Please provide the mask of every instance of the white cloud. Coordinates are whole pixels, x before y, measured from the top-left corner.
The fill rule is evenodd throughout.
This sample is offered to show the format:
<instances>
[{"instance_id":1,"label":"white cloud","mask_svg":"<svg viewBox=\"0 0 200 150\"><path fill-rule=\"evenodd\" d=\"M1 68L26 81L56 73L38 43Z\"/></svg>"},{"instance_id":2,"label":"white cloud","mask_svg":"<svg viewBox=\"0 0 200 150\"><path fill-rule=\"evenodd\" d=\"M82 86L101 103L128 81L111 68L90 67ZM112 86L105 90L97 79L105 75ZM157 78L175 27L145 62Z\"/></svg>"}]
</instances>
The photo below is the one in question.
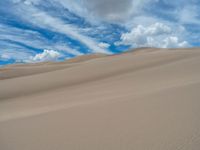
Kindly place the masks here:
<instances>
[{"instance_id":1,"label":"white cloud","mask_svg":"<svg viewBox=\"0 0 200 150\"><path fill-rule=\"evenodd\" d=\"M110 44L102 42L98 44L99 46L100 47L106 49L110 47Z\"/></svg>"},{"instance_id":2,"label":"white cloud","mask_svg":"<svg viewBox=\"0 0 200 150\"><path fill-rule=\"evenodd\" d=\"M56 61L63 55L61 54L57 51L53 50L45 50L41 53L37 54L33 57L30 57L30 60L27 60L27 62L39 62L52 61Z\"/></svg>"},{"instance_id":3,"label":"white cloud","mask_svg":"<svg viewBox=\"0 0 200 150\"><path fill-rule=\"evenodd\" d=\"M154 35L159 35L164 33L165 34L170 34L172 31L170 27L161 23L157 23L153 24L144 30L144 32L145 34L153 36Z\"/></svg>"},{"instance_id":4,"label":"white cloud","mask_svg":"<svg viewBox=\"0 0 200 150\"><path fill-rule=\"evenodd\" d=\"M121 39L121 41L117 42L116 41L116 45L129 45L133 47L156 47L165 48L180 47L184 47L189 46L188 42L184 41L181 41L178 36L182 33L177 33L177 31L181 31L182 30L173 31L173 29L167 25L166 25L162 23L156 23L149 26L138 25L137 27L133 28L130 32L122 34Z\"/></svg>"},{"instance_id":5,"label":"white cloud","mask_svg":"<svg viewBox=\"0 0 200 150\"><path fill-rule=\"evenodd\" d=\"M163 40L164 44L163 43L163 48L174 47L181 47L179 48L183 47L181 48L188 47L189 46L188 42L184 41L181 41L177 38L179 37L175 37L171 36L173 37L168 37Z\"/></svg>"}]
</instances>

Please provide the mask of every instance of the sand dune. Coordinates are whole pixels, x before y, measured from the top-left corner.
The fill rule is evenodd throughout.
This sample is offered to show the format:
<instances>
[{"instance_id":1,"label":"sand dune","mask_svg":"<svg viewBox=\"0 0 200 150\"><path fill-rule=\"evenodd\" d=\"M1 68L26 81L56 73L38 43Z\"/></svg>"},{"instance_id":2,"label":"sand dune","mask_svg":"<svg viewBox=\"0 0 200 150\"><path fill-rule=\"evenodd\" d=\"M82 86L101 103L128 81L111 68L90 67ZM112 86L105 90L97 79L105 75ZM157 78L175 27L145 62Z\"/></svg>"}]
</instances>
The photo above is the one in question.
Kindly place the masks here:
<instances>
[{"instance_id":1,"label":"sand dune","mask_svg":"<svg viewBox=\"0 0 200 150\"><path fill-rule=\"evenodd\" d=\"M200 144L200 49L163 49L145 48L118 55L106 56L98 54L96 55L84 56L60 63L44 63L28 65L12 65L0 69L0 150L90 150L199 150Z\"/></svg>"},{"instance_id":2,"label":"sand dune","mask_svg":"<svg viewBox=\"0 0 200 150\"><path fill-rule=\"evenodd\" d=\"M39 63L21 64L14 64L6 66L7 67L0 68L0 80L8 79L13 78L25 76L42 73L49 72L57 70L59 70L71 67L72 66L77 65L77 63L78 63L91 60L92 59L101 58L99 57L104 57L107 55L101 54L93 54L89 55L85 55L70 59L66 61L62 62L47 62Z\"/></svg>"}]
</instances>

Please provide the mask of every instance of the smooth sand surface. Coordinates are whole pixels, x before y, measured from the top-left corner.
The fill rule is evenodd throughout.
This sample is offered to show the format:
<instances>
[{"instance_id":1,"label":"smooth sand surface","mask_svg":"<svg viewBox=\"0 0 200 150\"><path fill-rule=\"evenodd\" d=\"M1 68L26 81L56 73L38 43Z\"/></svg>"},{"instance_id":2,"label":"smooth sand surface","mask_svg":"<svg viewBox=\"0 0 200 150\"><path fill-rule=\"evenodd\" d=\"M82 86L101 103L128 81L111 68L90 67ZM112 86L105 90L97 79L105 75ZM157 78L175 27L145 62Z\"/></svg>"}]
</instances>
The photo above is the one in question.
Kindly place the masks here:
<instances>
[{"instance_id":1,"label":"smooth sand surface","mask_svg":"<svg viewBox=\"0 0 200 150\"><path fill-rule=\"evenodd\" d=\"M146 48L134 52L130 52L119 55L95 57L81 57L81 59L60 63L44 63L28 65L12 65L0 69L0 150L200 150L200 49L150 49Z\"/></svg>"}]
</instances>

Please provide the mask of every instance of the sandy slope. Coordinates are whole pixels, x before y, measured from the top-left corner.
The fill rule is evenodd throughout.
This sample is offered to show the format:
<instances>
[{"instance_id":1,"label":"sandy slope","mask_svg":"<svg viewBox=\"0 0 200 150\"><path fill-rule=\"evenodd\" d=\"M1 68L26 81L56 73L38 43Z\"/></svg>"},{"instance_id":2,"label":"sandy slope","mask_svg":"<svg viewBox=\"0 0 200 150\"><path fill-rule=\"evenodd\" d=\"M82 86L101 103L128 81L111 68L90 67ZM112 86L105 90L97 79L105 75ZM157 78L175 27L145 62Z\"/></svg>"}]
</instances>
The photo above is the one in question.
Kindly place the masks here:
<instances>
[{"instance_id":1,"label":"sandy slope","mask_svg":"<svg viewBox=\"0 0 200 150\"><path fill-rule=\"evenodd\" d=\"M1 69L0 92L0 150L199 150L200 146L200 49L165 50L153 49L145 49L113 56L105 57L100 57L88 60L82 57L80 61L60 63L52 63L32 65L10 66L13 70L9 72L7 68Z\"/></svg>"},{"instance_id":2,"label":"sandy slope","mask_svg":"<svg viewBox=\"0 0 200 150\"><path fill-rule=\"evenodd\" d=\"M60 70L71 67L77 64L82 62L91 60L92 59L103 57L105 57L105 55L103 54L93 54L91 55L87 55L79 56L75 58L70 59L64 62L59 62L55 63L53 62L35 63L29 64L23 65L25 64L7 65L6 67L0 68L0 80L8 79L12 78L19 77L36 74L42 73L49 72L57 70Z\"/></svg>"}]
</instances>

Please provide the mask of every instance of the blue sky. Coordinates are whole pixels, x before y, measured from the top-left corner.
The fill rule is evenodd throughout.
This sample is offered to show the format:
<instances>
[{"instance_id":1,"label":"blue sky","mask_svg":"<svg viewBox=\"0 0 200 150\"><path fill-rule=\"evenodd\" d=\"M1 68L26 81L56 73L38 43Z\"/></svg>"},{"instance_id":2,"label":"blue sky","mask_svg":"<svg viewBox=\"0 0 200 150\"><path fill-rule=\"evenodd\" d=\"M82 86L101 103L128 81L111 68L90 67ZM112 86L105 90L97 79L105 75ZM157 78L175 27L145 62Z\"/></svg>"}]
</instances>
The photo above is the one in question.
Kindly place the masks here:
<instances>
[{"instance_id":1,"label":"blue sky","mask_svg":"<svg viewBox=\"0 0 200 150\"><path fill-rule=\"evenodd\" d=\"M0 65L16 63L27 63L49 61L60 61L85 54L96 53L103 53L112 54L122 52L130 48L145 47L159 47L163 48L186 47L193 47L200 46L200 0L178 0L174 1L164 0L0 0Z\"/></svg>"}]
</instances>

